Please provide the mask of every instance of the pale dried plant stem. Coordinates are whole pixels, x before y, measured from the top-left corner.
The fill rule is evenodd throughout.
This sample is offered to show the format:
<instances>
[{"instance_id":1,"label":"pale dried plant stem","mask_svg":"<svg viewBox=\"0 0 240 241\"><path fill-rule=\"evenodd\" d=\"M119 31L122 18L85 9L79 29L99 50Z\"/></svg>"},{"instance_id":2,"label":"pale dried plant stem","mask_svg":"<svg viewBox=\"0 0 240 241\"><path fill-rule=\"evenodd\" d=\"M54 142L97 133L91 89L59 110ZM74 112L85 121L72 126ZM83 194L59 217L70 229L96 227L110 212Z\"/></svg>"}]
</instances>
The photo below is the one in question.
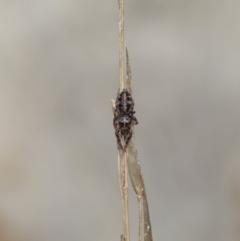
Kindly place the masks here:
<instances>
[{"instance_id":1,"label":"pale dried plant stem","mask_svg":"<svg viewBox=\"0 0 240 241\"><path fill-rule=\"evenodd\" d=\"M123 153L119 150L118 157L118 163L119 169L118 167L119 175L119 182L122 199L123 218L124 234L124 241L130 241L130 236L129 215L129 204L128 183L128 172L127 157L125 152ZM120 93L125 87L125 82L124 63L124 52L125 54L124 47L124 0L118 0L119 2L119 87Z\"/></svg>"},{"instance_id":2,"label":"pale dried plant stem","mask_svg":"<svg viewBox=\"0 0 240 241\"><path fill-rule=\"evenodd\" d=\"M128 90L131 95L132 93L132 78L131 69L129 56L127 48L126 49L126 68L127 76L126 83L126 87Z\"/></svg>"},{"instance_id":3,"label":"pale dried plant stem","mask_svg":"<svg viewBox=\"0 0 240 241\"><path fill-rule=\"evenodd\" d=\"M122 201L123 219L124 233L125 241L130 241L130 237L129 218L129 208L128 204L129 204L128 185L128 168L126 155L122 153L119 150L118 159L118 163L119 179L119 183Z\"/></svg>"},{"instance_id":4,"label":"pale dried plant stem","mask_svg":"<svg viewBox=\"0 0 240 241\"><path fill-rule=\"evenodd\" d=\"M124 49L124 0L118 0L119 2L119 72L119 78L120 90L121 92L124 88L124 53L125 52Z\"/></svg>"},{"instance_id":5,"label":"pale dried plant stem","mask_svg":"<svg viewBox=\"0 0 240 241\"><path fill-rule=\"evenodd\" d=\"M138 203L139 217L139 228L138 241L142 241L143 239L143 195L142 197L143 188L142 181L143 181L141 177L142 177L140 167L140 163L138 163L137 158L136 156L136 162L134 168L133 167L132 169L130 164L129 167L129 168L132 185L137 196ZM126 86L130 93L132 94L132 78L130 62L128 51L126 48L126 69L127 75ZM137 172L132 176L138 176L139 181L138 179L137 185L134 181L133 183L132 178L133 180L131 173L132 173L131 170L133 169ZM131 155L131 151L132 149L127 148L127 159L129 159L129 155ZM134 138L134 129L132 126L133 136ZM131 144L133 144L133 141L131 141ZM134 147L134 145L131 146ZM129 152L130 150L130 154Z\"/></svg>"},{"instance_id":6,"label":"pale dried plant stem","mask_svg":"<svg viewBox=\"0 0 240 241\"><path fill-rule=\"evenodd\" d=\"M138 241L142 241L143 239L142 235L143 233L143 197L140 195L137 196L138 201L139 213L139 234Z\"/></svg>"},{"instance_id":7,"label":"pale dried plant stem","mask_svg":"<svg viewBox=\"0 0 240 241\"><path fill-rule=\"evenodd\" d=\"M137 152L134 141L134 131L132 126L133 137L130 141L126 150L127 151L118 150L118 163L119 183L121 195L122 203L123 217L124 235L121 235L120 240L123 241L130 241L129 209L128 177L129 172L130 179L138 200L139 214L139 230L138 241L152 241L152 234L151 225L148 207L146 192L140 165ZM126 88L132 95L132 78L129 57L127 49L126 50L126 67L127 77L125 83L124 60L124 0L118 0L119 6L119 92ZM112 108L115 117L118 114L116 110L115 103L112 99Z\"/></svg>"}]
</instances>

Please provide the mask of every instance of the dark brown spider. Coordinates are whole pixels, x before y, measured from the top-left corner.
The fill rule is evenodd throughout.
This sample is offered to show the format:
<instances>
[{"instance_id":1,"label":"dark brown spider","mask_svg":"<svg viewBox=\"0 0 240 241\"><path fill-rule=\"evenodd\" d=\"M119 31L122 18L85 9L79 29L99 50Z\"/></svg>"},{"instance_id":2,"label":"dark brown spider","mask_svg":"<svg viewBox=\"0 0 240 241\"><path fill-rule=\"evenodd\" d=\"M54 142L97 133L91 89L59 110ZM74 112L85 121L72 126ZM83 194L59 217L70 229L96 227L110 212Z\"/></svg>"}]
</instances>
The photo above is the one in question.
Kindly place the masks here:
<instances>
[{"instance_id":1,"label":"dark brown spider","mask_svg":"<svg viewBox=\"0 0 240 241\"><path fill-rule=\"evenodd\" d=\"M138 124L138 122L135 116L134 117L135 111L133 110L134 108L134 103L133 99L131 95L128 91L127 89L123 89L123 91L118 93L116 100L115 106L116 106L113 122L114 127L115 129L115 133L117 140L118 145L118 149L125 151L128 144L132 136L132 126ZM121 142L122 136L125 142L124 149Z\"/></svg>"}]
</instances>

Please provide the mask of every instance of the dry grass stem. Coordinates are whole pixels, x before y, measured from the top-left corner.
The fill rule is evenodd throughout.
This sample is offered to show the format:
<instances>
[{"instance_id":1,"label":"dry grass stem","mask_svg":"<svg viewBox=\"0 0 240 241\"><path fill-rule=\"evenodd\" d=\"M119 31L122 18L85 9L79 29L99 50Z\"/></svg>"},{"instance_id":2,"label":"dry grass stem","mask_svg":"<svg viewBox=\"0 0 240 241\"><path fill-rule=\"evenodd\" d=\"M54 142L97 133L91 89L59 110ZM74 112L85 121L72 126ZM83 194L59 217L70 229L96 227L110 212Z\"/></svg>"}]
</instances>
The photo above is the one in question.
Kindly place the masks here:
<instances>
[{"instance_id":1,"label":"dry grass stem","mask_svg":"<svg viewBox=\"0 0 240 241\"><path fill-rule=\"evenodd\" d=\"M119 182L121 193L122 199L123 217L124 222L123 223L124 227L124 231L125 241L130 241L130 235L129 216L129 207L128 185L128 175L127 160L126 155L119 151L118 158L118 162L119 178Z\"/></svg>"},{"instance_id":2,"label":"dry grass stem","mask_svg":"<svg viewBox=\"0 0 240 241\"><path fill-rule=\"evenodd\" d=\"M124 239L124 241L130 241L130 236L129 217L129 210L128 203L129 205L128 185L128 169L126 153L120 150L118 150L118 166L119 184L120 190L122 203L123 217L124 235L121 236L121 240ZM115 106L115 102L113 99L111 102L113 113L115 116L116 112Z\"/></svg>"},{"instance_id":3,"label":"dry grass stem","mask_svg":"<svg viewBox=\"0 0 240 241\"><path fill-rule=\"evenodd\" d=\"M119 150L118 157L118 161L119 183L121 192L122 200L123 215L124 235L124 241L130 241L130 236L129 217L129 212L128 205L129 201L128 188L128 181L127 177L128 173L128 167L127 162L126 153L123 152ZM119 4L119 90L121 91L125 88L124 67L124 0L118 0Z\"/></svg>"},{"instance_id":4,"label":"dry grass stem","mask_svg":"<svg viewBox=\"0 0 240 241\"><path fill-rule=\"evenodd\" d=\"M126 86L130 94L132 95L132 77L131 70L130 61L127 48L126 49L126 69L127 73L126 80Z\"/></svg>"},{"instance_id":5,"label":"dry grass stem","mask_svg":"<svg viewBox=\"0 0 240 241\"><path fill-rule=\"evenodd\" d=\"M142 236L143 232L143 197L141 196L137 196L138 200L139 216L139 234L138 241L142 241L143 240Z\"/></svg>"},{"instance_id":6,"label":"dry grass stem","mask_svg":"<svg viewBox=\"0 0 240 241\"><path fill-rule=\"evenodd\" d=\"M152 231L150 218L148 204L146 193L145 187L144 186L143 199L143 205L144 221L144 241L151 241L153 240L152 235Z\"/></svg>"},{"instance_id":7,"label":"dry grass stem","mask_svg":"<svg viewBox=\"0 0 240 241\"><path fill-rule=\"evenodd\" d=\"M145 187L142 173L141 172L141 168L138 156L137 150L135 146L134 140L133 137L129 143L127 150L127 156L129 173L132 185L135 192L138 198L139 212L139 241L141 241L141 233L143 229L142 226L143 222L141 221L142 217L142 204L143 206L144 228L144 241L152 241L152 233L150 217L149 212L148 204ZM142 200L140 198L141 196Z\"/></svg>"},{"instance_id":8,"label":"dry grass stem","mask_svg":"<svg viewBox=\"0 0 240 241\"><path fill-rule=\"evenodd\" d=\"M124 87L124 0L118 0L119 4L119 75L120 91L122 91Z\"/></svg>"},{"instance_id":9,"label":"dry grass stem","mask_svg":"<svg viewBox=\"0 0 240 241\"><path fill-rule=\"evenodd\" d=\"M128 172L130 177L131 183L136 194L138 200L139 216L139 234L138 241L143 241L143 230L144 232L144 241L152 241L152 236L151 225L146 194L143 178L141 171L141 167L139 162L137 150L135 146L134 139L134 131L132 126L133 136L128 145L126 151L118 150L118 165L119 183L121 195L123 215L124 235L121 235L120 240L123 241L130 241L129 211L129 205L128 182ZM125 87L132 95L132 77L129 56L126 48L126 82L125 84L124 71L124 0L118 0L119 6L119 87L120 93ZM119 115L116 111L115 102L116 101L112 100L112 108L114 116Z\"/></svg>"}]
</instances>

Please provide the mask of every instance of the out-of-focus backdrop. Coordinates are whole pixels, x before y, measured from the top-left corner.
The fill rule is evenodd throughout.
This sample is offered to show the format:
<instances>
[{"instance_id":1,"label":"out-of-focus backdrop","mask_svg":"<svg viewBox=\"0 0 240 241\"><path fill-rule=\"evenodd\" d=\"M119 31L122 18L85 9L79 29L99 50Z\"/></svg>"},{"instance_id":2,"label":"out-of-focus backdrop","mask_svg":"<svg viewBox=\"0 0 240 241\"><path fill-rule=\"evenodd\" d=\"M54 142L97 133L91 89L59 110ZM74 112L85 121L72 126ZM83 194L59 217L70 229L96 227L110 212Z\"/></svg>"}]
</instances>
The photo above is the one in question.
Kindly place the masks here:
<instances>
[{"instance_id":1,"label":"out-of-focus backdrop","mask_svg":"<svg viewBox=\"0 0 240 241\"><path fill-rule=\"evenodd\" d=\"M118 0L105 1L73 0L0 0L0 241L108 241L118 240L122 230L122 214L117 172L117 157L116 142L112 125L112 114L110 100L116 98L118 86ZM135 129L136 140L148 195L154 241L240 241L240 34L240 1L198 0L159 0L152 1L126 0L126 22L125 34L132 67L135 108L139 124ZM136 240L138 223L136 198L131 191L131 216L132 240Z\"/></svg>"}]
</instances>

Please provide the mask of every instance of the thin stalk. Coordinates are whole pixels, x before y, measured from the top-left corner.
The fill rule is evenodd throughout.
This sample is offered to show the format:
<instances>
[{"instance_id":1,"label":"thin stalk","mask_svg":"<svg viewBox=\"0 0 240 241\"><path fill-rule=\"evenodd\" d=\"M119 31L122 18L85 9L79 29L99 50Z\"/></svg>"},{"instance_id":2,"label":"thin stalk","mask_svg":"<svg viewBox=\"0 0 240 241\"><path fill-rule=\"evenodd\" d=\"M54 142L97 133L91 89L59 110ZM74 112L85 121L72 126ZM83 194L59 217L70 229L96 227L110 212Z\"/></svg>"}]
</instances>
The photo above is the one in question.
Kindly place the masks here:
<instances>
[{"instance_id":1,"label":"thin stalk","mask_svg":"<svg viewBox=\"0 0 240 241\"><path fill-rule=\"evenodd\" d=\"M124 240L126 241L130 241L130 236L129 217L129 209L128 205L129 203L128 186L128 169L126 153L122 153L122 151L119 151L118 155L119 171L119 182L122 198L123 217L124 233ZM119 86L120 92L124 89L125 85L124 63L124 0L118 0L119 6Z\"/></svg>"},{"instance_id":2,"label":"thin stalk","mask_svg":"<svg viewBox=\"0 0 240 241\"><path fill-rule=\"evenodd\" d=\"M118 0L119 2L119 75L120 91L122 91L124 87L124 0Z\"/></svg>"},{"instance_id":3,"label":"thin stalk","mask_svg":"<svg viewBox=\"0 0 240 241\"><path fill-rule=\"evenodd\" d=\"M123 217L124 235L121 234L120 241L130 241L129 213L129 205L128 182L128 171L129 173L130 179L134 190L138 199L139 215L139 232L138 241L152 241L152 234L150 218L147 199L146 192L140 165L137 152L134 141L134 130L132 125L133 136L128 145L126 151L118 150L118 165L119 183L122 203ZM125 87L132 95L132 77L129 56L126 48L126 69L127 71L126 82L125 84L124 69L124 0L118 0L119 6L119 89L120 93ZM115 118L119 113L116 111L115 102L116 101L112 100L112 109Z\"/></svg>"},{"instance_id":4,"label":"thin stalk","mask_svg":"<svg viewBox=\"0 0 240 241\"><path fill-rule=\"evenodd\" d=\"M138 241L142 241L143 239L143 235L142 237L143 231L143 197L141 196L137 196L138 200L139 214L139 234Z\"/></svg>"},{"instance_id":5,"label":"thin stalk","mask_svg":"<svg viewBox=\"0 0 240 241\"><path fill-rule=\"evenodd\" d=\"M124 154L123 159L124 164L123 175L124 173L123 180L123 184L122 188L123 192L123 211L124 227L125 241L130 241L130 233L129 216L129 201L128 184L128 168L126 154Z\"/></svg>"},{"instance_id":6,"label":"thin stalk","mask_svg":"<svg viewBox=\"0 0 240 241\"><path fill-rule=\"evenodd\" d=\"M127 48L126 49L126 73L127 71L126 80L126 87L131 95L132 95L132 77L131 70L130 61Z\"/></svg>"},{"instance_id":7,"label":"thin stalk","mask_svg":"<svg viewBox=\"0 0 240 241\"><path fill-rule=\"evenodd\" d=\"M118 156L118 163L119 181L119 185L121 194L122 206L123 216L124 236L124 241L130 241L130 237L129 220L129 210L128 186L128 168L126 155L119 151Z\"/></svg>"}]
</instances>

